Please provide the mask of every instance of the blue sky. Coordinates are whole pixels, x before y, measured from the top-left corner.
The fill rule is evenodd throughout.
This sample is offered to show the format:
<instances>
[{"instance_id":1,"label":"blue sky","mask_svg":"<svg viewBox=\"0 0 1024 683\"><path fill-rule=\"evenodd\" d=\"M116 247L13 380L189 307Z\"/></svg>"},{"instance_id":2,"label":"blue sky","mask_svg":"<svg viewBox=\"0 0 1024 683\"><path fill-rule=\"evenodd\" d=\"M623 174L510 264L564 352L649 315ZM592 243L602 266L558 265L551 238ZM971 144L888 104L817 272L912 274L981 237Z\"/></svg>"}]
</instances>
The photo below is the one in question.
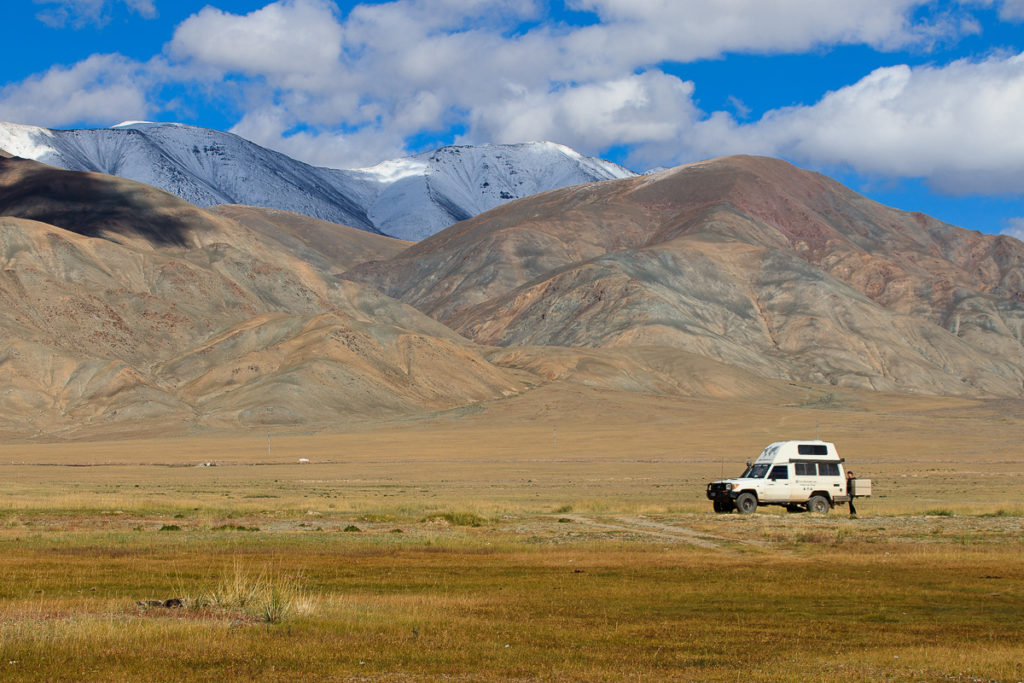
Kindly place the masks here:
<instances>
[{"instance_id":1,"label":"blue sky","mask_svg":"<svg viewBox=\"0 0 1024 683\"><path fill-rule=\"evenodd\" d=\"M392 2L185 0L6 0L2 10L6 39L0 43L0 120L59 128L99 127L136 119L174 121L228 130L311 163L340 167L362 166L445 144L553 140L638 170L735 153L768 154L823 172L886 204L924 212L967 228L1024 235L1024 0L568 0L546 3L533 0L396 0Z\"/></svg>"}]
</instances>

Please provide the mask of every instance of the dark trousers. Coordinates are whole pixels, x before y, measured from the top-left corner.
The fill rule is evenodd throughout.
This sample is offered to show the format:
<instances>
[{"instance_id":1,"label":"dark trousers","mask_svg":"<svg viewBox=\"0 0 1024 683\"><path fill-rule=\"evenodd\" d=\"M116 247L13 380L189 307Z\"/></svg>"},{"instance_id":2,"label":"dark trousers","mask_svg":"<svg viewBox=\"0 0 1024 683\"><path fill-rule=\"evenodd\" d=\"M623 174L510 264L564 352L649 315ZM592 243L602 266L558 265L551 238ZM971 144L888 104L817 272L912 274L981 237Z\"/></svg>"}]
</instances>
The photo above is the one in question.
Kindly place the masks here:
<instances>
[{"instance_id":1,"label":"dark trousers","mask_svg":"<svg viewBox=\"0 0 1024 683\"><path fill-rule=\"evenodd\" d=\"M854 499L851 495L848 505L849 505L849 511L850 515L857 515L856 510L854 504Z\"/></svg>"}]
</instances>

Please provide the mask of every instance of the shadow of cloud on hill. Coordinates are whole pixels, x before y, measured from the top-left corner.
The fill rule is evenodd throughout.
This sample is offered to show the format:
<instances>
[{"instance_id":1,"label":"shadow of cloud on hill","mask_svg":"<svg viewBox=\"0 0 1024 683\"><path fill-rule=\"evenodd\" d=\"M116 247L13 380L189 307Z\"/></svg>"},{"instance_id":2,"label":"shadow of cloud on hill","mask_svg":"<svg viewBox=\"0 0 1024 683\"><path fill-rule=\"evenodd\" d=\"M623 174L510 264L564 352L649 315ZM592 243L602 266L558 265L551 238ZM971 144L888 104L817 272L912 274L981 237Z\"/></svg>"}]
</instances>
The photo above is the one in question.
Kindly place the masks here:
<instances>
[{"instance_id":1,"label":"shadow of cloud on hill","mask_svg":"<svg viewBox=\"0 0 1024 683\"><path fill-rule=\"evenodd\" d=\"M137 183L115 181L93 174L65 171L35 164L27 172L14 166L25 160L0 158L0 214L43 222L87 237L103 237L110 233L140 236L155 244L165 246L186 246L191 225L186 218L174 215L172 197L161 192ZM20 177L9 179L15 172Z\"/></svg>"}]
</instances>

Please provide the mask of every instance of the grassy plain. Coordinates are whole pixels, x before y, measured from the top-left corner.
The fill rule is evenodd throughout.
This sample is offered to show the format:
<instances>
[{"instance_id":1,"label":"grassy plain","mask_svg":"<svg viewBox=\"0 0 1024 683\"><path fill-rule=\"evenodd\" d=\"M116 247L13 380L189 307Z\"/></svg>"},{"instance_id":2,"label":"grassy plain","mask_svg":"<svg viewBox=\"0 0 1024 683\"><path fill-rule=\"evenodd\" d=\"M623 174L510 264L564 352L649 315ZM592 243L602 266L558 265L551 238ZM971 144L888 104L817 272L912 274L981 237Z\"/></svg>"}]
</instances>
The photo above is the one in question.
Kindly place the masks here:
<instances>
[{"instance_id":1,"label":"grassy plain","mask_svg":"<svg viewBox=\"0 0 1024 683\"><path fill-rule=\"evenodd\" d=\"M272 434L261 433L66 443L9 443L0 447L0 678L50 680L671 680L1024 680L1024 473L1023 404L823 392L798 386L787 404L668 398L553 386L470 410L328 434ZM861 503L856 521L841 507L826 516L790 515L773 508L749 517L714 515L702 493L705 481L738 472L768 441L814 436L835 440L850 469L874 479L875 496ZM181 608L151 604L180 597Z\"/></svg>"}]
</instances>

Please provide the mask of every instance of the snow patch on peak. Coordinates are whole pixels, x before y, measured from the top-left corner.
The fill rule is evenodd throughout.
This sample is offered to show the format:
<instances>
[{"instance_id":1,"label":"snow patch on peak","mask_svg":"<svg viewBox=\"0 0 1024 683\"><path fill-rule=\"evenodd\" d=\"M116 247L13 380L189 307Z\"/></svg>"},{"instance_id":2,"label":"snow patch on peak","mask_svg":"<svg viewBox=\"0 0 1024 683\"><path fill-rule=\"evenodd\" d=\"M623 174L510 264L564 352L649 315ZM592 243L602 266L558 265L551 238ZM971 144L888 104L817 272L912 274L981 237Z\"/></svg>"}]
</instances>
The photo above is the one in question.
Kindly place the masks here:
<instances>
[{"instance_id":1,"label":"snow patch on peak","mask_svg":"<svg viewBox=\"0 0 1024 683\"><path fill-rule=\"evenodd\" d=\"M431 170L430 166L426 163L417 159L407 157L383 162L374 166L356 170L364 174L371 180L381 183L393 183L409 177L427 175Z\"/></svg>"},{"instance_id":2,"label":"snow patch on peak","mask_svg":"<svg viewBox=\"0 0 1024 683\"><path fill-rule=\"evenodd\" d=\"M539 142L532 142L528 144L556 151L572 159L581 159L585 157L571 148L561 144L549 141L541 141Z\"/></svg>"},{"instance_id":3,"label":"snow patch on peak","mask_svg":"<svg viewBox=\"0 0 1024 683\"><path fill-rule=\"evenodd\" d=\"M154 122L148 121L124 121L110 127L112 129L126 128L140 126L154 125Z\"/></svg>"},{"instance_id":4,"label":"snow patch on peak","mask_svg":"<svg viewBox=\"0 0 1024 683\"><path fill-rule=\"evenodd\" d=\"M52 151L52 143L53 133L49 130L41 127L19 124L5 123L0 126L0 148L12 155L28 159L38 160L49 164L48 156Z\"/></svg>"}]
</instances>

